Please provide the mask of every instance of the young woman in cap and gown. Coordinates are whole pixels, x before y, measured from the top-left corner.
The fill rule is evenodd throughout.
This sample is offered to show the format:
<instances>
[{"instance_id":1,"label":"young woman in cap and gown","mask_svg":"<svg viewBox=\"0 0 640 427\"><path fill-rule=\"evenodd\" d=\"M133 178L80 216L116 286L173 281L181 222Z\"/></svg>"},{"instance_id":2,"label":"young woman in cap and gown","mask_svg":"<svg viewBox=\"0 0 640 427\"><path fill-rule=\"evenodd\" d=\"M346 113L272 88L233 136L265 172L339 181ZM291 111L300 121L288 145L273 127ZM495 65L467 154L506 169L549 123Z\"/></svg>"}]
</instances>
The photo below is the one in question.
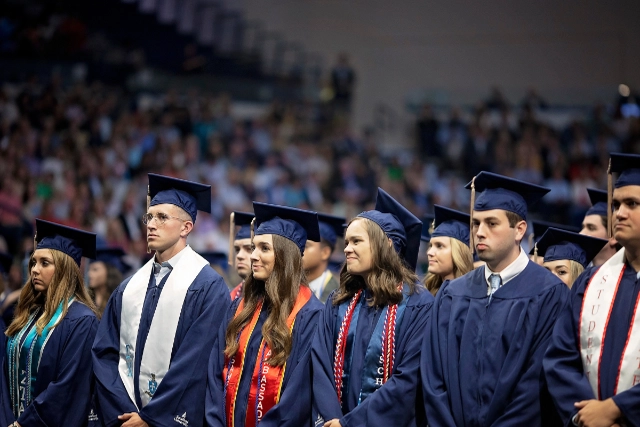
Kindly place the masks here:
<instances>
[{"instance_id":1,"label":"young woman in cap and gown","mask_svg":"<svg viewBox=\"0 0 640 427\"><path fill-rule=\"evenodd\" d=\"M346 261L340 275L340 287L332 294L325 307L324 317L314 343L312 356L314 421L316 426L353 426L376 425L413 426L418 424L415 405L418 380L419 353L433 299L432 295L419 284L415 272L423 223L379 187L375 210L363 212L350 222L345 235L345 249Z\"/></svg>"},{"instance_id":2,"label":"young woman in cap and gown","mask_svg":"<svg viewBox=\"0 0 640 427\"><path fill-rule=\"evenodd\" d=\"M207 260L193 251L186 241L194 226L198 210L209 212L211 208L210 186L149 173L149 208L142 221L147 227L147 242L154 255L143 267L120 285L112 295L103 315L93 347L93 364L96 380L96 406L95 423L107 426L121 425L125 427L186 425L195 427L203 425L206 376L202 373L217 337L211 330L223 322L225 312L230 300L228 288L219 274L214 271Z\"/></svg>"},{"instance_id":3,"label":"young woman in cap and gown","mask_svg":"<svg viewBox=\"0 0 640 427\"><path fill-rule=\"evenodd\" d=\"M436 297L421 355L420 368L425 409L429 426L550 426L546 417L553 417L553 406L543 383L542 360L556 319L565 308L570 289L547 270L531 261L521 246L527 227L526 218L528 207L547 193L548 189L491 173L481 172L466 186L482 192L472 203L473 228L471 237L479 256L486 264L463 276L443 284Z\"/></svg>"},{"instance_id":4,"label":"young woman in cap and gown","mask_svg":"<svg viewBox=\"0 0 640 427\"><path fill-rule=\"evenodd\" d=\"M13 322L6 329L6 343L3 356L0 422L2 426L87 426L92 388L91 347L98 325L95 307L84 285L80 267L82 256L95 257L96 234L36 219L36 246L29 262L29 278L22 291Z\"/></svg>"},{"instance_id":5,"label":"young woman in cap and gown","mask_svg":"<svg viewBox=\"0 0 640 427\"><path fill-rule=\"evenodd\" d=\"M435 295L444 282L464 275L473 269L473 255L469 245L470 215L440 206L435 204L434 208L435 216L434 229L431 233L427 253L429 269L424 281L426 289Z\"/></svg>"},{"instance_id":6,"label":"young woman in cap and gown","mask_svg":"<svg viewBox=\"0 0 640 427\"><path fill-rule=\"evenodd\" d=\"M307 285L302 264L302 257L307 239L320 241L317 213L292 208L254 202L255 222L255 234L252 240L253 251L251 255L252 270L244 283L242 295L231 303L209 361L206 407L206 421L208 426L220 427L311 426L311 372L309 362L310 347L323 307Z\"/></svg>"},{"instance_id":7,"label":"young woman in cap and gown","mask_svg":"<svg viewBox=\"0 0 640 427\"><path fill-rule=\"evenodd\" d=\"M544 370L554 402L565 425L603 425L640 426L640 368L638 362L640 350L640 201L640 155L611 153L610 172L619 174L612 192L611 216L612 236L623 248L599 267L590 267L574 282L568 307L559 319L555 327L552 339L544 359ZM613 178L609 173L609 182L613 188Z\"/></svg>"},{"instance_id":8,"label":"young woman in cap and gown","mask_svg":"<svg viewBox=\"0 0 640 427\"><path fill-rule=\"evenodd\" d=\"M109 248L106 247L97 249L96 253L96 257L89 265L88 277L90 293L100 316L104 311L111 295L120 284L122 282L123 276L129 269L128 265L121 259L125 256L125 252L120 247Z\"/></svg>"},{"instance_id":9,"label":"young woman in cap and gown","mask_svg":"<svg viewBox=\"0 0 640 427\"><path fill-rule=\"evenodd\" d=\"M607 240L592 237L552 227L549 227L535 245L530 252L534 257L543 259L542 265L560 279L570 288L578 277L584 270L594 257L600 252L607 242Z\"/></svg>"}]
</instances>

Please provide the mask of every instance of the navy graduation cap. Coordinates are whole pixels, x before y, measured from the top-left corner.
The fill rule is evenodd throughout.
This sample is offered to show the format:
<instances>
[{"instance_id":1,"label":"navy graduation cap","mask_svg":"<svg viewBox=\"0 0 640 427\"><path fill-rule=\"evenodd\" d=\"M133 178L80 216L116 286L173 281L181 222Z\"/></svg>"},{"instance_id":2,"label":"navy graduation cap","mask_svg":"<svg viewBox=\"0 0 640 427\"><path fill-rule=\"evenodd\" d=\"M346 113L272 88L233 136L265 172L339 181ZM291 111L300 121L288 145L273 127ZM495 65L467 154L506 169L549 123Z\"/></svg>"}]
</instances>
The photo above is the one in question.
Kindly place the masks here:
<instances>
[{"instance_id":1,"label":"navy graduation cap","mask_svg":"<svg viewBox=\"0 0 640 427\"><path fill-rule=\"evenodd\" d=\"M607 242L607 240L593 237L551 227L547 230L536 244L537 250L537 254L544 257L544 262L563 260L572 260L577 262L586 268L593 258L597 255Z\"/></svg>"},{"instance_id":2,"label":"navy graduation cap","mask_svg":"<svg viewBox=\"0 0 640 427\"><path fill-rule=\"evenodd\" d=\"M433 230L434 225L433 224L435 217L434 215L425 215L422 219L423 225L422 227L421 238L420 240L424 242L429 242L431 237L431 233Z\"/></svg>"},{"instance_id":3,"label":"navy graduation cap","mask_svg":"<svg viewBox=\"0 0 640 427\"><path fill-rule=\"evenodd\" d=\"M295 243L303 254L307 239L318 242L320 242L320 234L318 220L318 216L316 212L283 206L257 202L253 201L253 205L255 214L255 235L275 234L287 238Z\"/></svg>"},{"instance_id":4,"label":"navy graduation cap","mask_svg":"<svg viewBox=\"0 0 640 427\"><path fill-rule=\"evenodd\" d=\"M635 154L611 153L610 156L610 172L619 174L618 178L615 183L614 187L617 188L633 185L640 186L640 155Z\"/></svg>"},{"instance_id":5,"label":"navy graduation cap","mask_svg":"<svg viewBox=\"0 0 640 427\"><path fill-rule=\"evenodd\" d=\"M540 186L489 172L482 171L470 182L464 188L482 192L475 200L473 204L472 209L476 211L486 211L496 209L509 211L517 214L524 219L526 219L528 208L541 199L550 189ZM472 190L472 198L475 196Z\"/></svg>"},{"instance_id":6,"label":"navy graduation cap","mask_svg":"<svg viewBox=\"0 0 640 427\"><path fill-rule=\"evenodd\" d=\"M608 196L607 191L587 188L588 193L592 207L586 212L585 216L594 215L607 216L608 212L607 206L608 204Z\"/></svg>"},{"instance_id":7,"label":"navy graduation cap","mask_svg":"<svg viewBox=\"0 0 640 427\"><path fill-rule=\"evenodd\" d=\"M363 212L357 216L366 218L376 223L392 241L396 251L412 270L416 268L422 230L422 222L414 215L382 189L378 187L375 210Z\"/></svg>"},{"instance_id":8,"label":"navy graduation cap","mask_svg":"<svg viewBox=\"0 0 640 427\"><path fill-rule=\"evenodd\" d=\"M40 219L36 219L36 234L35 238L36 244L36 249L52 249L57 250L66 254L73 258L77 265L80 266L82 256L89 258L96 258L96 234L58 224Z\"/></svg>"},{"instance_id":9,"label":"navy graduation cap","mask_svg":"<svg viewBox=\"0 0 640 427\"><path fill-rule=\"evenodd\" d=\"M327 241L332 248L335 247L338 237L343 237L346 224L346 218L326 214L318 213L319 227L321 238Z\"/></svg>"},{"instance_id":10,"label":"navy graduation cap","mask_svg":"<svg viewBox=\"0 0 640 427\"><path fill-rule=\"evenodd\" d=\"M251 223L254 217L254 214L245 212L238 211L234 211L232 214L232 227L239 226L241 227L235 235L235 240L247 239L251 238Z\"/></svg>"},{"instance_id":11,"label":"navy graduation cap","mask_svg":"<svg viewBox=\"0 0 640 427\"><path fill-rule=\"evenodd\" d=\"M542 236L549 228L553 228L560 229L568 231L576 232L580 231L579 228L557 223L549 222L545 221L533 220L532 223L533 233L532 233L535 238L535 241L539 241Z\"/></svg>"},{"instance_id":12,"label":"navy graduation cap","mask_svg":"<svg viewBox=\"0 0 640 427\"><path fill-rule=\"evenodd\" d=\"M106 264L111 265L118 269L123 275L132 267L124 261L123 258L126 254L124 250L120 247L101 247L96 250L96 256L93 262L97 262L100 261Z\"/></svg>"},{"instance_id":13,"label":"navy graduation cap","mask_svg":"<svg viewBox=\"0 0 640 427\"><path fill-rule=\"evenodd\" d=\"M171 204L179 207L186 211L195 223L198 210L211 213L211 186L175 178L150 173L148 174L149 184L149 196L151 199L150 206L162 204Z\"/></svg>"},{"instance_id":14,"label":"navy graduation cap","mask_svg":"<svg viewBox=\"0 0 640 427\"><path fill-rule=\"evenodd\" d=\"M435 219L435 228L430 237L448 237L456 239L469 246L470 222L470 215L438 205L434 205Z\"/></svg>"},{"instance_id":15,"label":"navy graduation cap","mask_svg":"<svg viewBox=\"0 0 640 427\"><path fill-rule=\"evenodd\" d=\"M9 254L4 252L0 252L0 275L4 274L8 274L11 267L13 261L13 257Z\"/></svg>"}]
</instances>

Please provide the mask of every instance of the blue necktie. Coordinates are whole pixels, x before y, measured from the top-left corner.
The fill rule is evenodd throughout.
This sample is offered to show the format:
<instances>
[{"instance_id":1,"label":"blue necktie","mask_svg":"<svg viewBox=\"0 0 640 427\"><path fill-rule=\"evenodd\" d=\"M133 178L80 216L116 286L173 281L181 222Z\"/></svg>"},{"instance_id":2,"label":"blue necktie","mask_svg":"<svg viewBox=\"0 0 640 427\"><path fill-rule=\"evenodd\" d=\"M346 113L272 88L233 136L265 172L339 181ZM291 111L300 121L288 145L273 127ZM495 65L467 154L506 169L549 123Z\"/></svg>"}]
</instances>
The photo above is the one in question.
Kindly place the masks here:
<instances>
[{"instance_id":1,"label":"blue necktie","mask_svg":"<svg viewBox=\"0 0 640 427\"><path fill-rule=\"evenodd\" d=\"M489 277L489 281L491 289L490 294L489 302L490 304L493 295L501 285L502 283L501 278L499 274L491 274Z\"/></svg>"}]
</instances>

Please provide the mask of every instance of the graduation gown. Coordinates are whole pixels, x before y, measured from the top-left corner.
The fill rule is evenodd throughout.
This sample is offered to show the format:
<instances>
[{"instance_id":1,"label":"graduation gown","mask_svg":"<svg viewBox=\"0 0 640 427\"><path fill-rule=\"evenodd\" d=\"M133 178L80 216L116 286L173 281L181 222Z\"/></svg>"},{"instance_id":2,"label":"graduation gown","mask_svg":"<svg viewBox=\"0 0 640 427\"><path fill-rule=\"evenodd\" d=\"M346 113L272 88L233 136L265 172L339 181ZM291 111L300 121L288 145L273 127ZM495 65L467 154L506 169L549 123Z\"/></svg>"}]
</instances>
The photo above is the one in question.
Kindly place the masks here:
<instances>
[{"instance_id":1,"label":"graduation gown","mask_svg":"<svg viewBox=\"0 0 640 427\"><path fill-rule=\"evenodd\" d=\"M336 277L332 272L330 280L327 283L323 289L320 299L323 303L326 303L329 297L333 292L333 291L339 287L339 282L336 278Z\"/></svg>"},{"instance_id":2,"label":"graduation gown","mask_svg":"<svg viewBox=\"0 0 640 427\"><path fill-rule=\"evenodd\" d=\"M539 265L530 262L523 271L495 292L489 305L484 267L480 267L466 275L443 284L436 297L427 337L424 341L420 364L426 414L430 427L447 426L539 426L543 424L542 418L551 408L546 407L545 388L542 382L542 360L557 317L566 306L569 290L558 278Z\"/></svg>"},{"instance_id":3,"label":"graduation gown","mask_svg":"<svg viewBox=\"0 0 640 427\"><path fill-rule=\"evenodd\" d=\"M339 307L331 303L332 294L325 306L324 318L313 344L312 353L314 419L322 418L326 421L337 418L343 427L376 425L383 426L417 426L415 409L416 393L419 388L418 381L419 355L426 326L434 298L427 290L409 296L401 323L397 325L395 341L395 359L391 376L385 384L358 404L361 387L366 351L377 323L383 311L381 307L371 307L361 298L359 302L361 306L358 318L350 372L349 388L343 396L346 411L344 413L338 400L334 376L334 356L339 326ZM365 299L371 291L365 290ZM349 304L348 300L341 304Z\"/></svg>"},{"instance_id":4,"label":"graduation gown","mask_svg":"<svg viewBox=\"0 0 640 427\"><path fill-rule=\"evenodd\" d=\"M580 351L578 335L582 305L586 287L599 267L591 267L583 272L573 285L568 309L563 312L555 326L551 342L544 359L544 370L552 397L565 425L571 425L571 419L577 412L573 403L584 400L597 399L584 372ZM623 273L609 318L600 365L600 392L602 400L612 397L614 401L625 417L627 426L640 426L640 384L614 396L619 364L626 343L629 327L633 318L635 305L640 291L640 282L632 266L627 263Z\"/></svg>"},{"instance_id":5,"label":"graduation gown","mask_svg":"<svg viewBox=\"0 0 640 427\"><path fill-rule=\"evenodd\" d=\"M189 427L201 426L204 418L204 401L206 378L202 367L206 366L213 345L217 337L216 330L223 321L230 300L228 288L221 276L207 265L198 274L188 289L182 306L171 353L170 367L149 403L139 411L131 400L120 377L118 368L120 345L120 326L123 294L130 278L126 279L111 296L102 318L92 350L96 385L96 411L101 424L109 427L121 424L117 417L123 413L138 412L141 418L151 426L175 426L187 420ZM153 351L153 343L145 342L160 294L152 290L155 280L152 273L144 303L138 334L138 345L136 345L134 383L138 383L138 375L143 350Z\"/></svg>"},{"instance_id":6,"label":"graduation gown","mask_svg":"<svg viewBox=\"0 0 640 427\"><path fill-rule=\"evenodd\" d=\"M311 426L311 371L309 362L311 342L317 330L317 326L321 318L323 305L311 292L311 298L300 310L296 316L292 336L293 340L291 353L287 359L279 402L263 415L259 427L290 427ZM227 312L225 324L219 329L219 336L212 350L208 368L208 380L206 396L206 424L210 427L226 427L224 384L223 372L226 326L233 318L241 299L239 298L231 303ZM262 327L268 316L268 306L263 308L248 344L242 376L238 388L234 421L236 427L245 427L248 398L251 386L251 380L262 339Z\"/></svg>"},{"instance_id":7,"label":"graduation gown","mask_svg":"<svg viewBox=\"0 0 640 427\"><path fill-rule=\"evenodd\" d=\"M38 369L35 387L34 399L17 420L22 427L40 426L44 427L87 426L93 383L91 348L98 326L98 320L93 312L85 305L76 301L70 305L66 315L51 333L43 352ZM12 411L8 385L9 381L7 372L6 339L3 333L2 342L2 364L0 402L0 425L7 426L16 420Z\"/></svg>"}]
</instances>

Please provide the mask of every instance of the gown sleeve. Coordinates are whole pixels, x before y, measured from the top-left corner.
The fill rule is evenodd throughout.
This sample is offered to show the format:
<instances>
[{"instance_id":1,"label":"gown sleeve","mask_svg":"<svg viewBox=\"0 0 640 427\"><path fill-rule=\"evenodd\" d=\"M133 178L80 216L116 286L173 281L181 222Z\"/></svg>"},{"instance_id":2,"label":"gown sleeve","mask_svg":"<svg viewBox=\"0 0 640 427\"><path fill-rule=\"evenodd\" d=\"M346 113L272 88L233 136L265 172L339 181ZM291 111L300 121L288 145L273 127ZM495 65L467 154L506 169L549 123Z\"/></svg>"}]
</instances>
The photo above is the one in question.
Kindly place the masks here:
<instances>
[{"instance_id":1,"label":"gown sleeve","mask_svg":"<svg viewBox=\"0 0 640 427\"><path fill-rule=\"evenodd\" d=\"M137 412L137 408L130 398L120 377L118 369L120 340L119 332L120 328L120 317L122 297L126 283L123 283L111 296L104 312L94 341L92 350L93 368L96 381L95 398L98 413L105 427L119 425L118 416L124 413Z\"/></svg>"},{"instance_id":2,"label":"gown sleeve","mask_svg":"<svg viewBox=\"0 0 640 427\"><path fill-rule=\"evenodd\" d=\"M540 308L537 317L536 330L530 352L527 356L528 360L522 364L524 371L512 373L520 378L513 392L511 400L504 410L503 414L494 422L492 426L502 426L525 425L530 424L530 420L539 419L541 409L539 404L541 391L541 378L543 358L549 344L556 321L561 313L568 313L567 304L570 290L563 284L557 284L546 291L539 303Z\"/></svg>"},{"instance_id":3,"label":"gown sleeve","mask_svg":"<svg viewBox=\"0 0 640 427\"><path fill-rule=\"evenodd\" d=\"M217 276L212 283L204 287L202 295L198 297L204 300L201 310L189 325L171 360L170 368L160 384L151 400L139 413L140 417L151 426L160 426L175 427L176 422L173 418L186 412L188 418L191 413L191 425L200 425L204 418L204 403L206 383L206 377L203 373L203 367L207 365L212 348L219 335L213 332L225 321L226 309L230 303L230 296L226 285L221 277Z\"/></svg>"},{"instance_id":4,"label":"gown sleeve","mask_svg":"<svg viewBox=\"0 0 640 427\"><path fill-rule=\"evenodd\" d=\"M77 319L62 321L69 323L68 330L59 330L67 335L63 343L63 348L59 356L58 369L55 375L55 380L49 383L45 390L41 392L25 410L17 421L22 427L41 426L81 426L86 425L91 395L92 369L91 348L98 326L98 319L94 316L84 316Z\"/></svg>"},{"instance_id":5,"label":"gown sleeve","mask_svg":"<svg viewBox=\"0 0 640 427\"><path fill-rule=\"evenodd\" d=\"M420 360L420 352L433 301L432 295L426 291L420 294L414 294L413 298L419 298L419 303L412 307L407 307L407 312L410 308L412 313L405 313L402 328L406 331L401 335L402 341L396 352L397 364L393 370L393 374L386 383L339 420L342 427L353 427L367 425L411 425L415 418L415 405L418 383Z\"/></svg>"}]
</instances>

